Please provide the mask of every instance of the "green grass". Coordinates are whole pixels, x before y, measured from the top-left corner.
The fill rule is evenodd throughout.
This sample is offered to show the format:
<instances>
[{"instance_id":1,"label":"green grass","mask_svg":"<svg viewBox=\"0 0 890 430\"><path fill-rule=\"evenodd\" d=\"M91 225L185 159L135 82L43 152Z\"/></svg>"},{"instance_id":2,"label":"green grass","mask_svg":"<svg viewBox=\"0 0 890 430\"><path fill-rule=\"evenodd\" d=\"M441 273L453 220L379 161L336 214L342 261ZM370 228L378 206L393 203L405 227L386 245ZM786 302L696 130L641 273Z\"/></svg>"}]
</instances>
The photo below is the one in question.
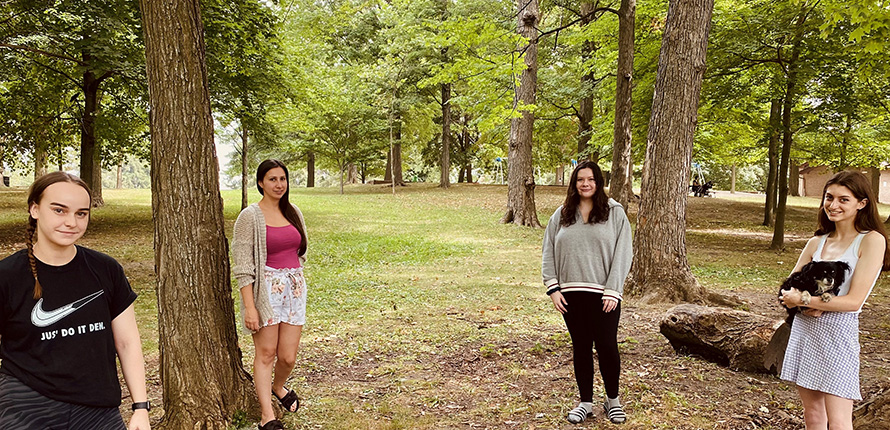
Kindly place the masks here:
<instances>
[{"instance_id":1,"label":"green grass","mask_svg":"<svg viewBox=\"0 0 890 430\"><path fill-rule=\"evenodd\" d=\"M308 315L300 355L291 383L306 401L299 414L286 417L289 428L361 429L444 428L556 428L575 395L568 350L570 343L560 316L553 310L540 282L541 230L499 224L506 198L504 186L457 185L448 190L413 184L392 194L389 188L377 186L348 186L343 196L334 188L292 190L291 200L303 210L308 230ZM689 199L688 240L690 266L699 281L708 288L771 294L792 267L812 229L817 198L789 199L788 250L779 253L767 250L772 230L760 225L762 200L741 195L717 199ZM144 342L153 399L160 401L151 198L148 190L104 190L106 206L93 212L89 229L81 244L110 254L121 262L138 294L137 315ZM626 428L674 428L677 419L693 414L695 427L714 428L710 415L696 416L714 408L708 401L659 387L650 379L664 373L670 381L682 376L668 368L657 371L628 370L630 380L621 390L630 390L635 424ZM0 192L0 246L4 256L23 246L25 190ZM656 329L641 328L620 338L623 355L652 355L652 342L663 342ZM539 218L544 224L564 197L564 188L543 186L536 189ZM224 191L227 238L240 208L240 191ZM240 336L245 368L250 369L253 353L251 338ZM710 376L708 370L701 370L692 377L699 383ZM668 365L687 366L688 359L678 357ZM882 216L890 215L890 206L881 205ZM674 354L662 346L653 347L665 355ZM251 191L251 203L260 197Z\"/></svg>"}]
</instances>

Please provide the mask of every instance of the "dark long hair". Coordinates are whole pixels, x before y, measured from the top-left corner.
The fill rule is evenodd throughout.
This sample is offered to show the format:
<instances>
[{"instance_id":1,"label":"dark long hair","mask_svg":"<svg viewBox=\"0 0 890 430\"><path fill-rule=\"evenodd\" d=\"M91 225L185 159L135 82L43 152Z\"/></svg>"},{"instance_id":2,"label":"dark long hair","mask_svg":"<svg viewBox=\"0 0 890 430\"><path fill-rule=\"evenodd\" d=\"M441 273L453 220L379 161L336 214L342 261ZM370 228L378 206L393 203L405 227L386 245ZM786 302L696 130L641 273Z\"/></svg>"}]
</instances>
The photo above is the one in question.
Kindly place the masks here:
<instances>
[{"instance_id":1,"label":"dark long hair","mask_svg":"<svg viewBox=\"0 0 890 430\"><path fill-rule=\"evenodd\" d=\"M577 190L577 182L578 172L583 169L591 169L593 173L596 187L593 197L593 207L589 215L587 222L591 224L604 222L608 220L609 216L609 208L608 197L605 192L605 187L603 174L598 165L594 162L587 160L579 163L572 172L570 182L567 188L567 194L562 208L560 225L567 227L575 223L577 209L580 202L580 196Z\"/></svg>"},{"instance_id":2,"label":"dark long hair","mask_svg":"<svg viewBox=\"0 0 890 430\"><path fill-rule=\"evenodd\" d=\"M865 175L857 171L841 171L828 180L824 186L817 220L818 226L815 235L819 236L835 231L836 227L835 223L828 218L824 207L827 188L832 185L840 185L849 189L857 200L866 200L866 204L856 215L854 226L858 232L877 231L887 240L887 234L878 212L874 195L870 182ZM890 243L885 249L882 268L883 271L890 270Z\"/></svg>"},{"instance_id":3,"label":"dark long hair","mask_svg":"<svg viewBox=\"0 0 890 430\"><path fill-rule=\"evenodd\" d=\"M37 228L37 220L30 215L30 209L32 205L39 204L43 196L44 191L51 185L61 182L67 182L72 183L81 187L87 192L88 196L92 195L89 187L82 179L66 172L56 171L42 176L33 182L29 190L27 203L29 212L26 243L30 269L35 281L33 297L38 300L42 297L42 288L38 279L36 264L33 249L33 238Z\"/></svg>"},{"instance_id":4,"label":"dark long hair","mask_svg":"<svg viewBox=\"0 0 890 430\"><path fill-rule=\"evenodd\" d=\"M260 163L257 170L256 177L256 185L260 194L264 196L264 192L260 184L269 170L280 167L284 171L288 185L288 187L279 201L279 209L291 225L295 227L300 234L302 239L299 251L299 255L305 255L307 248L307 237L301 221L296 211L289 201L289 190L290 186L288 169L281 161L274 159L267 159Z\"/></svg>"}]
</instances>

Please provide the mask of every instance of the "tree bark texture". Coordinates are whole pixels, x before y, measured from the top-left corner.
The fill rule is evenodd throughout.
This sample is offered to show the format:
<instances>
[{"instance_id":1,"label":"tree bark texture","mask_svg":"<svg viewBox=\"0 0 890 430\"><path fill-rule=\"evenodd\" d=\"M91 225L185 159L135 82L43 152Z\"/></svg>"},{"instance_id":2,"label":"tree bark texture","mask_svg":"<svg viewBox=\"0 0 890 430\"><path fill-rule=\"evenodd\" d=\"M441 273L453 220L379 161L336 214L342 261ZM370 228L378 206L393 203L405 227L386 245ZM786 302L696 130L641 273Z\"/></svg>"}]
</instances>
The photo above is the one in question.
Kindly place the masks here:
<instances>
[{"instance_id":1,"label":"tree bark texture","mask_svg":"<svg viewBox=\"0 0 890 430\"><path fill-rule=\"evenodd\" d=\"M241 153L241 210L245 209L248 205L248 181L249 177L248 170L248 161L249 139L248 132L246 128L245 121L241 119L241 138L242 142Z\"/></svg>"},{"instance_id":2,"label":"tree bark texture","mask_svg":"<svg viewBox=\"0 0 890 430\"><path fill-rule=\"evenodd\" d=\"M618 57L616 91L615 118L614 123L612 165L611 169L609 194L627 210L634 197L632 188L633 180L631 165L632 131L632 88L633 82L635 7L636 0L621 0L619 11Z\"/></svg>"},{"instance_id":3,"label":"tree bark texture","mask_svg":"<svg viewBox=\"0 0 890 430\"><path fill-rule=\"evenodd\" d=\"M46 166L47 162L47 146L48 142L42 138L41 141L35 142L34 155L34 180L46 174L47 172Z\"/></svg>"},{"instance_id":4,"label":"tree bark texture","mask_svg":"<svg viewBox=\"0 0 890 430\"><path fill-rule=\"evenodd\" d=\"M790 196L800 197L800 192L799 185L800 183L799 166L795 159L791 159L789 167L789 192Z\"/></svg>"},{"instance_id":5,"label":"tree bark texture","mask_svg":"<svg viewBox=\"0 0 890 430\"><path fill-rule=\"evenodd\" d=\"M121 189L122 187L122 163L119 163L117 166L116 185L116 189Z\"/></svg>"},{"instance_id":6,"label":"tree bark texture","mask_svg":"<svg viewBox=\"0 0 890 430\"><path fill-rule=\"evenodd\" d=\"M451 139L451 112L450 108L451 86L450 82L441 85L442 115L442 141L440 157L440 180L439 187L447 189L450 185L450 161Z\"/></svg>"},{"instance_id":7,"label":"tree bark texture","mask_svg":"<svg viewBox=\"0 0 890 430\"><path fill-rule=\"evenodd\" d=\"M766 190L765 191L766 197L764 211L764 220L762 226L773 226L773 216L777 203L778 152L778 141L781 123L781 108L782 104L780 99L772 99L769 119L768 148L768 164L769 162Z\"/></svg>"},{"instance_id":8,"label":"tree bark texture","mask_svg":"<svg viewBox=\"0 0 890 430\"><path fill-rule=\"evenodd\" d=\"M537 78L537 28L540 24L540 12L537 0L517 0L518 19L517 32L530 42L524 48L524 61L526 68L522 71L519 84L515 91L513 108L521 110L521 118L512 118L508 146L508 195L507 210L501 222L534 227L541 227L536 212L534 194L535 185L532 161L532 144L534 121L534 113L525 109L523 105L531 105L535 103Z\"/></svg>"},{"instance_id":9,"label":"tree bark texture","mask_svg":"<svg viewBox=\"0 0 890 430\"><path fill-rule=\"evenodd\" d=\"M768 346L774 335L784 322L748 312L733 310L728 308L708 307L690 304L682 304L670 309L663 318L660 324L660 332L666 337L677 352L695 354L705 359L733 369L759 373L776 374L778 368L775 363L765 363Z\"/></svg>"},{"instance_id":10,"label":"tree bark texture","mask_svg":"<svg viewBox=\"0 0 890 430\"><path fill-rule=\"evenodd\" d=\"M698 302L706 298L706 293L691 273L687 259L685 226L692 151L700 92L705 66L706 52L714 0L671 0L669 7L657 72L642 185L641 200L634 240L634 261L626 289L630 295L639 297L648 302L666 301L675 302L681 301ZM617 178L612 177L613 187Z\"/></svg>"},{"instance_id":11,"label":"tree bark texture","mask_svg":"<svg viewBox=\"0 0 890 430\"><path fill-rule=\"evenodd\" d=\"M307 188L311 188L315 187L315 156L314 152L309 151L307 155Z\"/></svg>"},{"instance_id":12,"label":"tree bark texture","mask_svg":"<svg viewBox=\"0 0 890 430\"><path fill-rule=\"evenodd\" d=\"M579 162L583 160L590 160L588 148L592 130L591 123L593 116L593 88L596 82L593 70L581 76L582 89L587 92L581 100L577 116L579 121L578 128L578 149L577 158ZM591 14L594 9L593 3L584 1L581 5L582 27L586 27L594 19ZM594 56L596 50L596 46L593 41L588 39L582 43L582 61L585 62Z\"/></svg>"},{"instance_id":13,"label":"tree bark texture","mask_svg":"<svg viewBox=\"0 0 890 430\"><path fill-rule=\"evenodd\" d=\"M401 118L397 117L396 125L393 131L393 141L391 150L388 154L385 170L384 181L391 183L395 177L395 185L403 186L405 183L403 178L402 157L401 134Z\"/></svg>"},{"instance_id":14,"label":"tree bark texture","mask_svg":"<svg viewBox=\"0 0 890 430\"><path fill-rule=\"evenodd\" d=\"M886 390L856 408L853 413L854 421L853 420L854 428L858 430L885 430L890 428L890 390Z\"/></svg>"},{"instance_id":15,"label":"tree bark texture","mask_svg":"<svg viewBox=\"0 0 890 430\"><path fill-rule=\"evenodd\" d=\"M92 192L92 207L98 207L103 205L101 177L101 162L99 146L96 138L95 127L95 121L99 108L98 94L100 81L91 70L86 70L83 75L84 108L81 119L81 143L80 176L89 186ZM88 54L84 54L85 62L89 62Z\"/></svg>"},{"instance_id":16,"label":"tree bark texture","mask_svg":"<svg viewBox=\"0 0 890 430\"><path fill-rule=\"evenodd\" d=\"M159 323L160 369L165 414L158 428L164 429L227 429L227 421L239 410L257 414L258 408L250 376L243 368L236 330L227 245L218 178L218 168L205 62L203 31L198 0L167 2L141 0L150 106L152 186L155 262Z\"/></svg>"},{"instance_id":17,"label":"tree bark texture","mask_svg":"<svg viewBox=\"0 0 890 430\"><path fill-rule=\"evenodd\" d=\"M732 164L731 169L731 191L730 189L731 194L735 194L736 190L737 170L737 164Z\"/></svg>"}]
</instances>

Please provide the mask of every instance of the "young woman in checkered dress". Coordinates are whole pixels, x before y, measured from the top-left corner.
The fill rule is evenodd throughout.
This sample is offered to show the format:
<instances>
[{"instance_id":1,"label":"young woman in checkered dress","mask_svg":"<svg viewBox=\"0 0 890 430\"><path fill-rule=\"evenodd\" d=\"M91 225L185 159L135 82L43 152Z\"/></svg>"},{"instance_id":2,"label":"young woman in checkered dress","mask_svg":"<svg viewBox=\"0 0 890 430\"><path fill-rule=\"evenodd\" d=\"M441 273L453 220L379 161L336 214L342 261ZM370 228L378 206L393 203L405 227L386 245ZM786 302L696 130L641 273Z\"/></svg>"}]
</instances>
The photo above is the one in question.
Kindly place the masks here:
<instances>
[{"instance_id":1,"label":"young woman in checkered dress","mask_svg":"<svg viewBox=\"0 0 890 430\"><path fill-rule=\"evenodd\" d=\"M804 407L804 417L807 429L831 430L852 429L853 400L861 400L859 385L859 314L881 271L890 269L890 252L887 245L887 234L878 214L870 181L860 172L843 171L833 176L826 184L818 217L818 229L804 249L793 272L800 271L803 266L811 261L840 260L850 264L853 273L840 288L840 294L827 303L816 295L806 304L797 289L783 290L782 302L789 307L804 306L808 308L795 316L780 378L795 383Z\"/></svg>"}]
</instances>

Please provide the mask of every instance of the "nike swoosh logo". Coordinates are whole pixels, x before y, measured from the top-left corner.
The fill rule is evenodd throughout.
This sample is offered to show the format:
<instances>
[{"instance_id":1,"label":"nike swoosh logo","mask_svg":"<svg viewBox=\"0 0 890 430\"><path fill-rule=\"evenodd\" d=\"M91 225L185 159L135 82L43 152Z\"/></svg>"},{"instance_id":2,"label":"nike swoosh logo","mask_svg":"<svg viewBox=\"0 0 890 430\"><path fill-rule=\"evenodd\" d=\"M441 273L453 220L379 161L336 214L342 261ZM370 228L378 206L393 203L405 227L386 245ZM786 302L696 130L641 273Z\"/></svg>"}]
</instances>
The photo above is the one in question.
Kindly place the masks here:
<instances>
[{"instance_id":1,"label":"nike swoosh logo","mask_svg":"<svg viewBox=\"0 0 890 430\"><path fill-rule=\"evenodd\" d=\"M43 297L38 301L32 310L31 317L32 324L37 327L45 327L53 324L66 317L102 294L104 290L100 290L81 299L51 311L46 311L42 309Z\"/></svg>"}]
</instances>

